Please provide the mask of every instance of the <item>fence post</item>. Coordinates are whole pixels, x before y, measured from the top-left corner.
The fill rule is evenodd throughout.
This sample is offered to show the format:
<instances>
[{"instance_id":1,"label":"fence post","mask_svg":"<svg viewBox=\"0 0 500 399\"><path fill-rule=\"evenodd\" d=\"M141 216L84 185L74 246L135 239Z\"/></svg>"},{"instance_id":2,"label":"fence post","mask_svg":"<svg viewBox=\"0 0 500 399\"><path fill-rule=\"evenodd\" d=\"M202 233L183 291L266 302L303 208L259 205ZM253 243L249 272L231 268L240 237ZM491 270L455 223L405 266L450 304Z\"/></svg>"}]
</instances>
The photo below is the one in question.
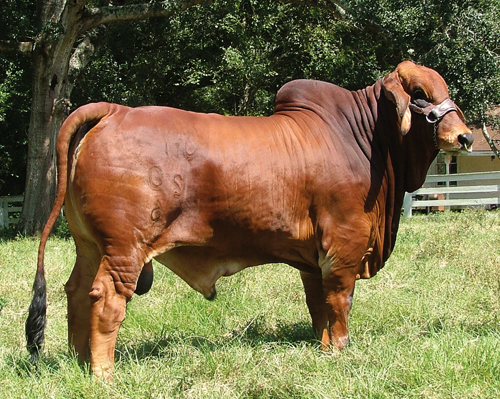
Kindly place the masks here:
<instances>
[{"instance_id":1,"label":"fence post","mask_svg":"<svg viewBox=\"0 0 500 399\"><path fill-rule=\"evenodd\" d=\"M22 211L22 206L9 206L9 204L14 205L14 203L18 202L22 203L24 199L22 195L17 196L4 196L0 197L0 229L8 228L12 224L17 224L18 218L11 213L18 213ZM8 217L10 213L12 217Z\"/></svg>"},{"instance_id":2,"label":"fence post","mask_svg":"<svg viewBox=\"0 0 500 399\"><path fill-rule=\"evenodd\" d=\"M407 192L405 192L404 203L403 202L404 212L404 218L408 218L412 216L412 194Z\"/></svg>"}]
</instances>

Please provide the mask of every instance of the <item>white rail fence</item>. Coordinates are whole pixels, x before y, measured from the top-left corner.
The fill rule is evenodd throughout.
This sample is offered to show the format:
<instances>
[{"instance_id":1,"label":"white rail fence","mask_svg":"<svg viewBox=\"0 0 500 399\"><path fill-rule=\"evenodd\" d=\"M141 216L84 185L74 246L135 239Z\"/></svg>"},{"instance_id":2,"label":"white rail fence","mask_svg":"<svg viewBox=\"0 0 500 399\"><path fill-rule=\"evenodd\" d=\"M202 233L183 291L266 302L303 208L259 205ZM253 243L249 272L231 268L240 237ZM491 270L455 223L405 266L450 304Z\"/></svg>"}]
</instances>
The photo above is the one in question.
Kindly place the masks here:
<instances>
[{"instance_id":1,"label":"white rail fence","mask_svg":"<svg viewBox=\"0 0 500 399\"><path fill-rule=\"evenodd\" d=\"M480 173L471 173L440 175L428 175L423 187L412 193L406 193L404 200L404 217L411 217L413 209L418 208L427 210L437 210L452 209L477 206L490 207L495 207L499 205L500 191L500 172L482 172Z\"/></svg>"},{"instance_id":2,"label":"white rail fence","mask_svg":"<svg viewBox=\"0 0 500 399\"><path fill-rule=\"evenodd\" d=\"M0 197L0 229L7 228L11 225L17 224L18 220L17 214L22 211L23 196L10 196L6 197Z\"/></svg>"}]
</instances>

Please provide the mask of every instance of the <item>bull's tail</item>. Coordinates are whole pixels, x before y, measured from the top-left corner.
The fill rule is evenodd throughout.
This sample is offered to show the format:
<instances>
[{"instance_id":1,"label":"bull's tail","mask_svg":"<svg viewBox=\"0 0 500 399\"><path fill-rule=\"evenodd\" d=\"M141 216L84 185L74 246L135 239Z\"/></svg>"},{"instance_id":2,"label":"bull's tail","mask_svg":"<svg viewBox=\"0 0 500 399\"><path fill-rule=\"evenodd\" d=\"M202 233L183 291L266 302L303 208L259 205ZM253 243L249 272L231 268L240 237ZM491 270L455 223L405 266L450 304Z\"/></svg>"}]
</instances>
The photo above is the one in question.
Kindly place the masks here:
<instances>
[{"instance_id":1,"label":"bull's tail","mask_svg":"<svg viewBox=\"0 0 500 399\"><path fill-rule=\"evenodd\" d=\"M59 132L57 142L57 164L58 180L56 198L51 212L42 232L39 247L37 269L35 279L33 286L33 298L29 308L29 312L25 327L27 343L27 348L31 356L31 362L36 363L38 359L40 350L44 340L44 331L46 323L46 286L44 266L44 252L47 240L52 229L61 211L64 201L67 186L68 152L70 143L73 136L84 124L91 122L97 122L111 113L116 105L105 103L94 103L80 107L67 118L63 124Z\"/></svg>"}]
</instances>

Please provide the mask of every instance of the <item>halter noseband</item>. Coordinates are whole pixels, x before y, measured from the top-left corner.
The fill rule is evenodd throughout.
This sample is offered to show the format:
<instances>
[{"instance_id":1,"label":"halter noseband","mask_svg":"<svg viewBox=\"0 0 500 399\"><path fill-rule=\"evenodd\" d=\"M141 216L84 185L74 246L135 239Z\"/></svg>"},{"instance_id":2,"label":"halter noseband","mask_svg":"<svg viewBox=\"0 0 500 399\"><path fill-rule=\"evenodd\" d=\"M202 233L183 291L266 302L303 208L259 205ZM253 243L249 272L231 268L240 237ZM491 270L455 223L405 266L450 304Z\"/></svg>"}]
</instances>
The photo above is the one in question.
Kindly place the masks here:
<instances>
[{"instance_id":1,"label":"halter noseband","mask_svg":"<svg viewBox=\"0 0 500 399\"><path fill-rule=\"evenodd\" d=\"M439 123L444 116L448 113L454 111L459 113L458 109L451 99L448 98L439 104L435 105L428 102L426 100L420 99L413 100L410 104L410 109L418 113L425 115L428 122L432 124Z\"/></svg>"},{"instance_id":2,"label":"halter noseband","mask_svg":"<svg viewBox=\"0 0 500 399\"><path fill-rule=\"evenodd\" d=\"M437 149L439 149L437 142L437 128L439 123L447 113L454 111L461 115L460 111L458 109L451 99L448 98L436 105L430 103L423 99L419 99L413 100L409 105L410 109L415 112L420 114L425 115L427 122L434 125L433 134L434 143Z\"/></svg>"}]
</instances>

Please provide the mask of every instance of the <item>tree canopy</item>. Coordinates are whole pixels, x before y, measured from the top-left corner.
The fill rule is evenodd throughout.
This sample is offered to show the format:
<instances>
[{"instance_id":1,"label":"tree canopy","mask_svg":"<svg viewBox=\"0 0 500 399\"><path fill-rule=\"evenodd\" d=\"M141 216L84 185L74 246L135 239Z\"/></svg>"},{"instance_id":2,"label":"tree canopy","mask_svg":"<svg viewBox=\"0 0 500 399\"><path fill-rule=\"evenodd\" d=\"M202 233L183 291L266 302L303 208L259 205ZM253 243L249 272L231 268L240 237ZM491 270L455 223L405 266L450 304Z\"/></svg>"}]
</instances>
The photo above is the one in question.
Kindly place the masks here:
<instances>
[{"instance_id":1,"label":"tree canopy","mask_svg":"<svg viewBox=\"0 0 500 399\"><path fill-rule=\"evenodd\" d=\"M241 115L264 115L272 112L275 95L280 86L291 79L306 78L326 80L351 89L364 87L394 68L402 60L409 59L438 70L449 83L451 95L464 111L469 120L480 120L489 107L500 102L500 0L426 0L286 1L257 0L155 1L144 3L139 0L76 0L83 7L74 22L76 39L72 44L68 80L72 86L66 91L71 109L86 102L105 100L133 106L149 104L166 105L199 111ZM56 39L67 34L69 29L56 18L40 19L40 13L59 15L69 7L67 0L4 0L0 5L0 195L22 194L24 188L29 128L33 105L36 69L33 56L41 45L56 45ZM62 10L59 14L46 9L48 2ZM50 77L48 86L61 84L60 80ZM46 34L52 41L38 40Z\"/></svg>"}]
</instances>

